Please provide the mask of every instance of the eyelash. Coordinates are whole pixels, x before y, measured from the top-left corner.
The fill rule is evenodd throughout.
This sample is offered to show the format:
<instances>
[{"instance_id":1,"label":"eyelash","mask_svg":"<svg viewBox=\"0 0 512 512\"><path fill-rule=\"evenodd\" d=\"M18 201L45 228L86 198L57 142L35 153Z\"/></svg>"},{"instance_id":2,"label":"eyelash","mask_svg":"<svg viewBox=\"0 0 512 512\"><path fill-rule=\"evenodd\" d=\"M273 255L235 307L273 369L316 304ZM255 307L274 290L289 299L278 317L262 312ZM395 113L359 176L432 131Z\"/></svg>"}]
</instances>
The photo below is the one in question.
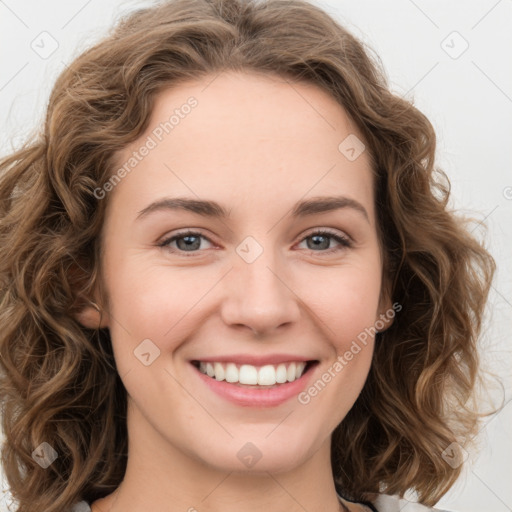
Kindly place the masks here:
<instances>
[{"instance_id":1,"label":"eyelash","mask_svg":"<svg viewBox=\"0 0 512 512\"><path fill-rule=\"evenodd\" d=\"M310 253L318 253L329 254L352 247L353 243L348 237L340 235L337 233L324 228L313 232L302 238L300 242L305 240L314 236L325 236L333 239L341 245L341 247L333 248L322 251L307 250ZM201 237L212 243L210 239L199 232L187 230L187 231L179 232L171 237L164 239L162 242L158 243L158 246L168 250L173 253L180 253L187 257L194 257L194 254L202 251L194 251L188 252L170 248L169 244L179 239L189 236Z\"/></svg>"}]
</instances>

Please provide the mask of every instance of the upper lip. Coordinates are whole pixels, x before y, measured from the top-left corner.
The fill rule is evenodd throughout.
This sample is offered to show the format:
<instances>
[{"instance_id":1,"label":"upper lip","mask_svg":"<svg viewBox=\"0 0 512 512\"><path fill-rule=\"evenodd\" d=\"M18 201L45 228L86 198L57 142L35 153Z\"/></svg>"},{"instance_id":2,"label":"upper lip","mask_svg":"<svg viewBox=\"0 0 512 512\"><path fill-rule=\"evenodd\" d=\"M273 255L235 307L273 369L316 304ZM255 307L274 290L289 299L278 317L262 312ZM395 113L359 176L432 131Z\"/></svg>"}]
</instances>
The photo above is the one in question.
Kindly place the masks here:
<instances>
[{"instance_id":1,"label":"upper lip","mask_svg":"<svg viewBox=\"0 0 512 512\"><path fill-rule=\"evenodd\" d=\"M208 357L203 357L192 360L193 361L210 362L222 362L227 363L231 362L237 364L247 364L255 366L274 365L287 362L308 361L314 361L314 358L301 356L292 354L278 354L260 355L260 356L252 354L234 354L230 355L223 355Z\"/></svg>"}]
</instances>

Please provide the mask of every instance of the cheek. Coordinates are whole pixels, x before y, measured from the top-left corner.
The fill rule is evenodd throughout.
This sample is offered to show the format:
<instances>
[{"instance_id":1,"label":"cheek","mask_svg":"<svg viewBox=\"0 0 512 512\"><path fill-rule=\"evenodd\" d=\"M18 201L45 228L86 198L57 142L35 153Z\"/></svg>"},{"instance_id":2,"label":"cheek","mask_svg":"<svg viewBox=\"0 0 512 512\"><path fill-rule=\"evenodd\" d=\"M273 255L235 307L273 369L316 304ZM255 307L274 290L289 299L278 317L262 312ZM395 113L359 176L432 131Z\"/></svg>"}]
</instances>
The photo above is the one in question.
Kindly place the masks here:
<instances>
[{"instance_id":1,"label":"cheek","mask_svg":"<svg viewBox=\"0 0 512 512\"><path fill-rule=\"evenodd\" d=\"M112 266L108 281L108 291L111 316L110 329L114 347L117 351L116 355L128 357L144 339L151 339L162 352L171 352L190 335L194 327L198 313L204 314L208 301L204 299L218 280L218 275L210 269L200 268L188 269L142 263L137 257L127 258Z\"/></svg>"},{"instance_id":2,"label":"cheek","mask_svg":"<svg viewBox=\"0 0 512 512\"><path fill-rule=\"evenodd\" d=\"M349 340L355 339L359 333L374 325L378 317L378 313L380 294L381 273L377 264L373 265L348 266L337 270L331 269L330 273L326 273L324 277L316 278L307 295L309 303L324 324L326 335L342 350Z\"/></svg>"},{"instance_id":3,"label":"cheek","mask_svg":"<svg viewBox=\"0 0 512 512\"><path fill-rule=\"evenodd\" d=\"M363 265L346 267L321 279L317 279L308 296L312 308L319 320L317 323L328 343L329 358L320 377L329 390L324 396L341 414L338 420L347 412L359 394L366 380L371 364L374 344L375 324L379 317L378 313L380 294L381 273L376 259L375 265ZM321 382L317 389L323 389ZM316 391L312 389L313 396Z\"/></svg>"}]
</instances>

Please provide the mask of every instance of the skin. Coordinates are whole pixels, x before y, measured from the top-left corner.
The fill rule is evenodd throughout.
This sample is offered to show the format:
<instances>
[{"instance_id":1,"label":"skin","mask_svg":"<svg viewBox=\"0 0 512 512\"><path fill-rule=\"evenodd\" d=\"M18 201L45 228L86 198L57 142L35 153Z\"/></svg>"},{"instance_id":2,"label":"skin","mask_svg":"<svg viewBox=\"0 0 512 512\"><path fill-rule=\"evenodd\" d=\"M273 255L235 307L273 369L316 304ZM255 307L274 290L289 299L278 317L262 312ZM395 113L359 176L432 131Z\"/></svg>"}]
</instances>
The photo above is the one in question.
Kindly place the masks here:
<instances>
[{"instance_id":1,"label":"skin","mask_svg":"<svg viewBox=\"0 0 512 512\"><path fill-rule=\"evenodd\" d=\"M330 462L330 436L357 399L369 371L373 349L373 339L305 406L294 397L276 408L239 407L211 392L196 374L188 360L234 353L267 354L286 352L320 360L309 382L314 383L350 346L360 332L373 325L391 305L382 288L382 262L375 217L373 182L368 151L350 162L337 147L351 133L363 138L342 107L323 90L306 83L289 83L283 78L267 75L231 72L167 89L158 95L146 133L117 156L121 166L162 121L194 95L199 104L103 199L109 201L103 232L102 286L105 295L95 297L103 314L88 306L78 316L85 327L105 326L110 330L117 367L128 394L129 455L126 476L117 491L93 503L92 512L168 511L239 512L241 503L247 512L337 511L341 508L336 496ZM208 218L188 211L160 210L137 220L138 213L158 198L185 197L219 201L230 213L229 219ZM289 213L299 200L336 194L346 196L362 204L368 217L351 207L294 219ZM187 252L183 239L161 248L157 243L187 228L202 232L200 247ZM248 235L254 238L264 251L253 263L247 263L235 250ZM149 339L160 349L160 355L147 367L133 353L143 339ZM349 237L353 244L349 249L328 236L316 249L310 234L319 228L329 228L338 235ZM249 441L261 451L261 458L251 469L242 464L236 453ZM359 506L346 503L348 510L363 510Z\"/></svg>"}]
</instances>

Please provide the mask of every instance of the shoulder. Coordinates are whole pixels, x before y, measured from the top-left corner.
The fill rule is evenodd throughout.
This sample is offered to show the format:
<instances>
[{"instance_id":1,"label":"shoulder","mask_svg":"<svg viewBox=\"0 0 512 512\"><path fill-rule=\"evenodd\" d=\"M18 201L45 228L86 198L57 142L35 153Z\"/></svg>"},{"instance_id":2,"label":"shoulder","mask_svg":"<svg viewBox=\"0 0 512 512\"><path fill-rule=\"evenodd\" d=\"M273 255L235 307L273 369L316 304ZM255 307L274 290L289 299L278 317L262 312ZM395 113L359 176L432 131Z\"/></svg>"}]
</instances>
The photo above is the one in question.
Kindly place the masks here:
<instances>
[{"instance_id":1,"label":"shoulder","mask_svg":"<svg viewBox=\"0 0 512 512\"><path fill-rule=\"evenodd\" d=\"M406 505L407 507L407 512L451 512L446 510L428 507L424 505L416 503L390 495L380 494L371 503L377 512L399 512L403 510ZM70 512L91 512L90 505L85 501L80 501L71 508Z\"/></svg>"},{"instance_id":2,"label":"shoulder","mask_svg":"<svg viewBox=\"0 0 512 512\"><path fill-rule=\"evenodd\" d=\"M451 512L449 510L428 507L419 503L411 502L405 499L401 499L397 496L392 496L383 494L379 494L372 502L377 512L399 512L403 510L407 507L407 512Z\"/></svg>"},{"instance_id":3,"label":"shoulder","mask_svg":"<svg viewBox=\"0 0 512 512\"><path fill-rule=\"evenodd\" d=\"M89 504L85 501L81 501L77 503L70 509L70 512L91 512L91 509Z\"/></svg>"},{"instance_id":4,"label":"shoulder","mask_svg":"<svg viewBox=\"0 0 512 512\"><path fill-rule=\"evenodd\" d=\"M370 501L354 502L342 496L338 493L338 497L346 503L344 504L350 503L350 511L357 512L369 512L370 510L373 512L401 512L407 510L407 512L451 512L444 509L427 507L427 506L414 502L409 501L405 499L401 499L397 496L383 494L379 494Z\"/></svg>"}]
</instances>

